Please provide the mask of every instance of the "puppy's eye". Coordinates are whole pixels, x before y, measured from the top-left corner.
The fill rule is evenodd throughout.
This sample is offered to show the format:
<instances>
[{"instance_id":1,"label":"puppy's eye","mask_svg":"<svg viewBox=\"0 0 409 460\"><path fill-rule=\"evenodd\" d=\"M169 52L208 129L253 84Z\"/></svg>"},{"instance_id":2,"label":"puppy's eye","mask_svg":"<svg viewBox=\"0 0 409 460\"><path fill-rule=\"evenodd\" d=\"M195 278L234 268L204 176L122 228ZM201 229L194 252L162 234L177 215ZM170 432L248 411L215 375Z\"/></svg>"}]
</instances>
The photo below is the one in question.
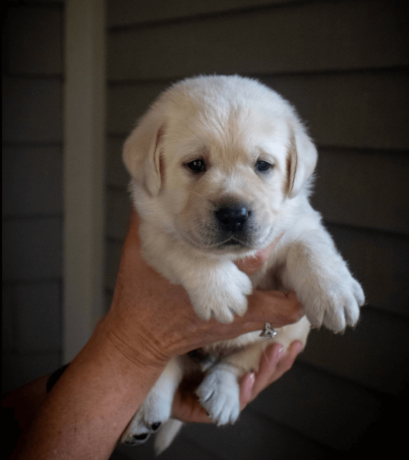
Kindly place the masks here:
<instances>
[{"instance_id":1,"label":"puppy's eye","mask_svg":"<svg viewBox=\"0 0 409 460\"><path fill-rule=\"evenodd\" d=\"M265 161L260 160L256 162L255 168L257 172L266 172L270 170L275 166Z\"/></svg>"},{"instance_id":2,"label":"puppy's eye","mask_svg":"<svg viewBox=\"0 0 409 460\"><path fill-rule=\"evenodd\" d=\"M198 159L187 163L187 167L193 171L193 172L198 173L206 171L206 166L204 160L200 159Z\"/></svg>"}]
</instances>

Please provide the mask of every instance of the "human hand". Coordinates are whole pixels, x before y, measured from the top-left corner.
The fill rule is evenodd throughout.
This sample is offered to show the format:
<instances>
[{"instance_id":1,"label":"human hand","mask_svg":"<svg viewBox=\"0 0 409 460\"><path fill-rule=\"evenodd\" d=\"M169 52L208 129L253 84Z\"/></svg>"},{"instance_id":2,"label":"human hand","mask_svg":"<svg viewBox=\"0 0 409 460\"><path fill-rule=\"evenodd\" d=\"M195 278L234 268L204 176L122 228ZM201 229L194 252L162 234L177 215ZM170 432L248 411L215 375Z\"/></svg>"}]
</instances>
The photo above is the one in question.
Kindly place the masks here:
<instances>
[{"instance_id":1,"label":"human hand","mask_svg":"<svg viewBox=\"0 0 409 460\"><path fill-rule=\"evenodd\" d=\"M123 248L121 261L111 309L103 320L108 339L130 360L149 366L156 365L163 366L170 358L217 341L230 339L251 331L262 330L267 321L275 328L298 321L302 315L302 308L294 293L284 293L277 291L256 291L248 297L249 305L247 313L230 324L222 324L213 319L206 322L200 320L194 312L187 294L181 286L174 285L156 273L142 258L138 227L138 216L133 212L128 233ZM241 261L237 264L244 272L248 267L254 271L255 265L264 263L265 250L260 257L252 258L248 261Z\"/></svg>"},{"instance_id":2,"label":"human hand","mask_svg":"<svg viewBox=\"0 0 409 460\"><path fill-rule=\"evenodd\" d=\"M297 356L304 346L301 341L293 341L284 354L282 345L278 343L273 343L266 348L260 358L259 368L257 372L248 373L241 377L240 382L240 405L242 411L246 405L256 398L260 392L280 378L286 372L291 368ZM181 385L175 395L173 405L172 417L185 422L208 423L212 423L204 408L200 404L197 396L194 391L200 382L199 380L185 380Z\"/></svg>"},{"instance_id":3,"label":"human hand","mask_svg":"<svg viewBox=\"0 0 409 460\"><path fill-rule=\"evenodd\" d=\"M253 372L245 374L240 381L240 391L241 410L250 402L255 399L262 390L279 379L286 372L291 368L297 356L302 350L304 345L301 341L297 340L291 343L286 351L283 354L283 346L279 343L274 343L266 348L260 359L258 372Z\"/></svg>"}]
</instances>

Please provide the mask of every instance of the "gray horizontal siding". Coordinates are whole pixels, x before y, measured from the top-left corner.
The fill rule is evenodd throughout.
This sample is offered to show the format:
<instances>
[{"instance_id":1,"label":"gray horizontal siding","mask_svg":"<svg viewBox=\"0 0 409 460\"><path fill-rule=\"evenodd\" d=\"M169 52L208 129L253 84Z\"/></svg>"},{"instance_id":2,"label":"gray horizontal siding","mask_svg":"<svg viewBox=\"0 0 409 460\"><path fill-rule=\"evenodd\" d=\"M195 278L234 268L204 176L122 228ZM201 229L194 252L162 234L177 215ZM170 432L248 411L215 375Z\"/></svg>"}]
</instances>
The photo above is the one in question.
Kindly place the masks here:
<instances>
[{"instance_id":1,"label":"gray horizontal siding","mask_svg":"<svg viewBox=\"0 0 409 460\"><path fill-rule=\"evenodd\" d=\"M124 27L152 22L171 20L182 18L229 12L236 10L274 5L284 4L301 0L210 0L202 1L180 0L176 2L165 0L157 0L153 2L150 0L138 0L136 7L134 0L108 0L107 5L107 13L108 27Z\"/></svg>"},{"instance_id":2,"label":"gray horizontal siding","mask_svg":"<svg viewBox=\"0 0 409 460\"><path fill-rule=\"evenodd\" d=\"M348 262L352 272L362 284L366 294L366 300L370 305L375 306L389 312L408 316L409 294L409 278L408 274L409 250L409 238L402 236L378 232L374 232L363 229L333 225L327 225L341 253Z\"/></svg>"},{"instance_id":3,"label":"gray horizontal siding","mask_svg":"<svg viewBox=\"0 0 409 460\"><path fill-rule=\"evenodd\" d=\"M306 123L315 142L321 147L328 146L355 148L390 149L409 149L409 133L405 120L409 118L409 90L408 83L409 71L389 70L387 71L375 71L314 75L299 75L291 77L267 77L262 79L265 83L275 89L292 103Z\"/></svg>"},{"instance_id":4,"label":"gray horizontal siding","mask_svg":"<svg viewBox=\"0 0 409 460\"><path fill-rule=\"evenodd\" d=\"M61 364L61 354L58 350L54 352L40 353L30 353L26 354L18 353L2 353L2 395L17 388L42 376L50 374L58 368Z\"/></svg>"},{"instance_id":5,"label":"gray horizontal siding","mask_svg":"<svg viewBox=\"0 0 409 460\"><path fill-rule=\"evenodd\" d=\"M107 136L106 153L106 183L108 187L119 188L126 189L129 183L130 176L126 169L122 160L123 137L115 137Z\"/></svg>"},{"instance_id":6,"label":"gray horizontal siding","mask_svg":"<svg viewBox=\"0 0 409 460\"><path fill-rule=\"evenodd\" d=\"M409 131L406 126L409 115L409 71L392 70L388 71L378 71L324 75L320 74L265 77L260 79L291 102L308 125L312 137L319 146L382 149L409 149ZM147 109L159 93L167 87L169 83L143 83L109 87L108 93L108 115L107 128L109 134L125 136L135 125L136 121Z\"/></svg>"},{"instance_id":7,"label":"gray horizontal siding","mask_svg":"<svg viewBox=\"0 0 409 460\"><path fill-rule=\"evenodd\" d=\"M267 417L285 426L290 426L299 433L309 438L335 449L347 450L357 442L375 419L379 416L381 405L375 394L349 382L335 377L311 367L295 363L290 373L286 374L273 385L269 386L250 406L254 411ZM351 414L351 407L355 408Z\"/></svg>"},{"instance_id":8,"label":"gray horizontal siding","mask_svg":"<svg viewBox=\"0 0 409 460\"><path fill-rule=\"evenodd\" d=\"M329 372L365 386L389 394L400 394L409 383L409 338L408 333L409 319L398 316L390 315L385 312L363 307L360 320L355 329L349 330L343 335L336 335L324 330L318 332L313 331L309 339L308 345L299 359Z\"/></svg>"},{"instance_id":9,"label":"gray horizontal siding","mask_svg":"<svg viewBox=\"0 0 409 460\"><path fill-rule=\"evenodd\" d=\"M7 13L7 21L5 26L7 29L7 35L6 50L8 65L8 74L59 75L62 73L63 61L62 46L63 11L59 4L56 9L48 5L44 8L27 5L23 6L19 5L18 7L9 7Z\"/></svg>"},{"instance_id":10,"label":"gray horizontal siding","mask_svg":"<svg viewBox=\"0 0 409 460\"><path fill-rule=\"evenodd\" d=\"M183 436L194 441L199 445L209 450L215 455L224 460L246 460L252 458L263 460L297 458L310 459L326 459L331 458L332 450L326 446L321 445L294 431L276 423L269 417L263 416L249 409L241 413L240 420L234 426L218 427L214 425L192 424L184 427Z\"/></svg>"},{"instance_id":11,"label":"gray horizontal siding","mask_svg":"<svg viewBox=\"0 0 409 460\"><path fill-rule=\"evenodd\" d=\"M407 195L409 191L407 173L409 169L409 156L406 152L342 149L320 149L318 165L316 172L316 184L312 198L313 206L323 214L327 222L358 226L398 233L409 234L409 217L407 201Z\"/></svg>"},{"instance_id":12,"label":"gray horizontal siding","mask_svg":"<svg viewBox=\"0 0 409 460\"><path fill-rule=\"evenodd\" d=\"M63 159L61 147L57 145L32 147L21 145L9 145L3 148L2 162L3 174L2 212L3 216L9 216L62 215L63 200L62 181Z\"/></svg>"},{"instance_id":13,"label":"gray horizontal siding","mask_svg":"<svg viewBox=\"0 0 409 460\"><path fill-rule=\"evenodd\" d=\"M124 136L128 134L132 128L136 125L137 119L141 117L162 91L163 91L169 86L170 82L166 80L165 82L139 82L135 81L129 84L113 85L108 85L107 94L107 132L109 135Z\"/></svg>"},{"instance_id":14,"label":"gray horizontal siding","mask_svg":"<svg viewBox=\"0 0 409 460\"><path fill-rule=\"evenodd\" d=\"M14 321L15 311L15 299L14 290L12 286L8 286L3 284L2 289L2 350L10 352L13 348L15 343L15 330L14 326L15 320Z\"/></svg>"},{"instance_id":15,"label":"gray horizontal siding","mask_svg":"<svg viewBox=\"0 0 409 460\"><path fill-rule=\"evenodd\" d=\"M5 338L3 345L3 392L12 390L54 370L61 364L61 301L62 267L63 188L62 183L63 157L62 103L63 93L63 1L55 0L7 1L4 10L2 78L2 119L3 141L2 173L3 259L2 263L3 277L3 318L2 331Z\"/></svg>"},{"instance_id":16,"label":"gray horizontal siding","mask_svg":"<svg viewBox=\"0 0 409 460\"><path fill-rule=\"evenodd\" d=\"M55 280L54 282L42 283L21 284L11 287L15 290L16 312L15 310L16 324L16 345L14 349L21 353L51 353L61 349L61 314L59 306L61 302L61 282Z\"/></svg>"},{"instance_id":17,"label":"gray horizontal siding","mask_svg":"<svg viewBox=\"0 0 409 460\"><path fill-rule=\"evenodd\" d=\"M65 2L65 0L23 0L23 2L20 0L7 0L9 3L14 4L20 4L22 3L30 5L34 5L40 7L54 7L63 5Z\"/></svg>"},{"instance_id":18,"label":"gray horizontal siding","mask_svg":"<svg viewBox=\"0 0 409 460\"><path fill-rule=\"evenodd\" d=\"M60 143L62 139L62 83L60 78L41 78L35 79L3 77L3 94L2 117L3 142L12 143Z\"/></svg>"},{"instance_id":19,"label":"gray horizontal siding","mask_svg":"<svg viewBox=\"0 0 409 460\"><path fill-rule=\"evenodd\" d=\"M3 352L28 354L37 353L52 353L60 349L61 341L61 320L59 307L61 300L61 285L60 280L42 282L34 281L28 282L20 281L16 283L3 285L2 311L3 345Z\"/></svg>"},{"instance_id":20,"label":"gray horizontal siding","mask_svg":"<svg viewBox=\"0 0 409 460\"><path fill-rule=\"evenodd\" d=\"M3 282L9 282L21 280L40 280L61 278L62 274L62 219L54 217L43 217L45 218L3 220L3 242L2 250L3 256L2 260Z\"/></svg>"},{"instance_id":21,"label":"gray horizontal siding","mask_svg":"<svg viewBox=\"0 0 409 460\"><path fill-rule=\"evenodd\" d=\"M286 73L351 69L380 68L399 66L409 63L409 55L407 46L408 32L406 22L408 13L403 2L368 1L318 2L296 3L290 7L265 9L191 21L154 27L127 29L110 33L108 43L108 80L120 80L178 78L184 75L193 75L203 73L257 73L268 74L282 72Z\"/></svg>"},{"instance_id":22,"label":"gray horizontal siding","mask_svg":"<svg viewBox=\"0 0 409 460\"><path fill-rule=\"evenodd\" d=\"M106 195L106 235L111 238L117 239L122 241L125 237L127 231L130 213L131 211L131 198L129 194L122 190L108 189Z\"/></svg>"}]
</instances>

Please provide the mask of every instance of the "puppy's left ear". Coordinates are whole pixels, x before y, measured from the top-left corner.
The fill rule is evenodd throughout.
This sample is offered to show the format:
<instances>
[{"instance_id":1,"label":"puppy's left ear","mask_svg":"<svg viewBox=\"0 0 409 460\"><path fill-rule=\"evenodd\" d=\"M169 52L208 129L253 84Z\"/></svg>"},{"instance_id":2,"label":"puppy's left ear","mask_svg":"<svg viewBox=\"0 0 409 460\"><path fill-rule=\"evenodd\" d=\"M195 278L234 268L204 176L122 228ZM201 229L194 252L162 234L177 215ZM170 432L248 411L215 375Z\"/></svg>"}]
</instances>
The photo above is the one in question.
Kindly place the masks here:
<instances>
[{"instance_id":1,"label":"puppy's left ear","mask_svg":"<svg viewBox=\"0 0 409 460\"><path fill-rule=\"evenodd\" d=\"M141 184L147 192L152 196L156 196L159 192L161 185L160 152L161 142L164 132L164 120L152 108L142 119L138 125L129 136L124 145L123 152L123 160L128 171L134 180Z\"/></svg>"},{"instance_id":2,"label":"puppy's left ear","mask_svg":"<svg viewBox=\"0 0 409 460\"><path fill-rule=\"evenodd\" d=\"M287 156L287 192L289 197L292 198L296 196L307 182L307 181L312 174L316 166L318 155L316 148L300 122L297 119L296 122L290 124L290 137Z\"/></svg>"}]
</instances>

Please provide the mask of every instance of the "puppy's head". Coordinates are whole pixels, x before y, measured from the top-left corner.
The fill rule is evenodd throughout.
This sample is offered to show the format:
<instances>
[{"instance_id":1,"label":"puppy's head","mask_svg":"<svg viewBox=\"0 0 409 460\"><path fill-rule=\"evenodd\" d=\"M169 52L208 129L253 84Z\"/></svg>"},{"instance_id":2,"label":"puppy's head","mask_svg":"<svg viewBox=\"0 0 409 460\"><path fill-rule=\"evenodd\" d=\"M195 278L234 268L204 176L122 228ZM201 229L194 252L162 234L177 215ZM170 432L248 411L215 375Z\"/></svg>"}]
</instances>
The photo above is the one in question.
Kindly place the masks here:
<instances>
[{"instance_id":1,"label":"puppy's head","mask_svg":"<svg viewBox=\"0 0 409 460\"><path fill-rule=\"evenodd\" d=\"M149 209L150 217L172 234L199 249L219 253L245 254L268 245L283 229L291 207L297 198L305 194L307 184L316 164L317 152L292 107L276 93L256 81L235 76L228 76L193 78L180 82L161 95L125 142L123 159L133 179L135 201L140 211Z\"/></svg>"}]
</instances>

